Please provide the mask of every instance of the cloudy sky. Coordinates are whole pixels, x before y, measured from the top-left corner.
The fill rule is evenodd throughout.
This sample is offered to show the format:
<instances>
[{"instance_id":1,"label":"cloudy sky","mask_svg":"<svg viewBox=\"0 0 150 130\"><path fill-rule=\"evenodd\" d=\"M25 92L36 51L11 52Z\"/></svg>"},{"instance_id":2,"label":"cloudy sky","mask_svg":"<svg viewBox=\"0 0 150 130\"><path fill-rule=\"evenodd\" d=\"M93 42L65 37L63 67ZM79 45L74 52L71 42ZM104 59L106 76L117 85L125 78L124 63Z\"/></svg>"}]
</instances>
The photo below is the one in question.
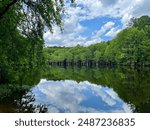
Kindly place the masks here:
<instances>
[{"instance_id":1,"label":"cloudy sky","mask_svg":"<svg viewBox=\"0 0 150 130\"><path fill-rule=\"evenodd\" d=\"M71 80L63 80L57 81L41 79L40 83L32 89L32 93L35 97L35 101L34 104L42 104L47 106L48 108L48 112L56 113L61 112L74 112L72 113L81 112L120 112L129 112L127 113L132 112L131 106L124 102L112 88L104 87L100 85L93 84L87 81L79 82L79 83L75 81Z\"/></svg>"},{"instance_id":2,"label":"cloudy sky","mask_svg":"<svg viewBox=\"0 0 150 130\"><path fill-rule=\"evenodd\" d=\"M132 17L139 17L143 15L150 15L150 10L149 8L150 4L150 0L76 0L76 7L73 6L66 0L65 7L67 14L67 15L63 20L64 24L63 28L64 28L63 34L60 30L59 27L54 26L53 34L52 34L48 31L44 34L44 38L45 40L46 46L75 46L78 44L85 46L86 46L103 41L105 41L113 39L116 35L119 32L126 27L129 21Z\"/></svg>"}]
</instances>

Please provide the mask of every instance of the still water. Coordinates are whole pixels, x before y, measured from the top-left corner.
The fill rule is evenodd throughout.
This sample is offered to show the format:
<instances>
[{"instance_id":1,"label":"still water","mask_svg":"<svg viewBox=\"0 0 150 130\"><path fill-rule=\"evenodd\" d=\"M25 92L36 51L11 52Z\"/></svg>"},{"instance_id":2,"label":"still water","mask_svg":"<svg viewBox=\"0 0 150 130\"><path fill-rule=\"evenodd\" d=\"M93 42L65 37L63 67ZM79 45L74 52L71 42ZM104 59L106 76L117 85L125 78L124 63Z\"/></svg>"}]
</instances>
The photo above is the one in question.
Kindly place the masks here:
<instances>
[{"instance_id":1,"label":"still water","mask_svg":"<svg viewBox=\"0 0 150 130\"><path fill-rule=\"evenodd\" d=\"M16 85L16 86L11 85L7 86L4 85L0 87L0 112L40 112L60 113L68 112L66 113L79 112L86 112L90 113L101 112L114 112L118 113L123 112L123 113L136 112L150 112L150 71L146 69L142 70L137 70L121 68L73 68L68 68L50 67L41 71L29 72L24 73L24 75L21 79L23 85L21 87ZM20 75L18 79L20 82Z\"/></svg>"},{"instance_id":2,"label":"still water","mask_svg":"<svg viewBox=\"0 0 150 130\"><path fill-rule=\"evenodd\" d=\"M112 88L105 87L100 85L93 84L87 81L79 82L79 83L73 80L67 80L55 81L42 79L39 84L32 89L32 92L35 96L35 103L39 104L40 103L45 104L48 108L48 112L130 112L132 111L128 104L125 103Z\"/></svg>"}]
</instances>

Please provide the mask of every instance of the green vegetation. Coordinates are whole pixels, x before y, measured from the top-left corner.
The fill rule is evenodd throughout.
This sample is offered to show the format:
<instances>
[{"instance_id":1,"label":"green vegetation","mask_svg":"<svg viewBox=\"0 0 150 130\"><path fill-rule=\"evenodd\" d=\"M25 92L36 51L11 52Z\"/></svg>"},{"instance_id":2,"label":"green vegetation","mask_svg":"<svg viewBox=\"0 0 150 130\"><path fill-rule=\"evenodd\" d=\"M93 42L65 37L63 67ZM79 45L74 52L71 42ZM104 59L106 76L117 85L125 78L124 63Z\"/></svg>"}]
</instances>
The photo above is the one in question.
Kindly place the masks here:
<instances>
[{"instance_id":1,"label":"green vegetation","mask_svg":"<svg viewBox=\"0 0 150 130\"><path fill-rule=\"evenodd\" d=\"M120 65L131 66L138 66L142 67L150 65L150 17L148 16L143 16L140 18L136 19L132 19L129 27L120 32L112 41L104 42L103 42L85 47L78 45L75 47L70 48L60 47L52 47L44 48L44 55L46 60L51 64L64 65L64 66L69 65L76 65L83 66L81 65L88 66L99 66L103 65L108 66Z\"/></svg>"},{"instance_id":2,"label":"green vegetation","mask_svg":"<svg viewBox=\"0 0 150 130\"><path fill-rule=\"evenodd\" d=\"M0 1L0 84L10 83L10 79L14 76L15 76L16 70L20 69L20 71L25 68L33 68L42 65L44 61L43 56L43 48L44 42L43 37L44 29L45 27L49 29L52 33L52 28L54 24L60 26L60 28L62 24L61 22L61 18L60 14L62 11L64 4L62 0L55 1L51 0L43 0L45 1L36 0L30 1L32 0L4 0Z\"/></svg>"},{"instance_id":3,"label":"green vegetation","mask_svg":"<svg viewBox=\"0 0 150 130\"><path fill-rule=\"evenodd\" d=\"M113 88L114 91L117 92L118 96L125 102L133 105L133 111L136 112L150 112L150 87L149 83L150 81L150 77L149 68L139 69L133 69L126 67L113 68L107 67L109 68L103 67L96 67L92 68L82 67L83 68L73 67L75 68L69 67L65 68L61 67L58 67L54 66L56 67L51 67L48 69L47 67L47 71L43 73L43 78L49 80L73 80L79 82L85 81L89 81L91 83L104 86L104 87L108 87Z\"/></svg>"},{"instance_id":4,"label":"green vegetation","mask_svg":"<svg viewBox=\"0 0 150 130\"><path fill-rule=\"evenodd\" d=\"M32 93L29 92L29 88L26 87L28 86L23 86L21 89L20 86L15 86L15 87L11 85L0 85L0 112L8 112L6 113L10 112L13 113L11 112L30 113L36 112L40 113L44 113L47 112L47 107L41 104L35 105L32 104L35 100L34 94L33 96ZM9 105L9 106L6 105L10 104Z\"/></svg>"},{"instance_id":5,"label":"green vegetation","mask_svg":"<svg viewBox=\"0 0 150 130\"><path fill-rule=\"evenodd\" d=\"M149 112L150 108L150 99L149 82L150 76L149 70L133 70L121 68L120 69L104 68L77 68L74 66L112 66L116 65L141 67L150 66L150 16L143 16L140 18L132 19L129 27L120 32L112 41L102 42L85 47L78 45L75 47L50 47L44 48L44 43L43 36L44 30L49 29L52 33L54 24L62 28L61 14L64 10L63 9L64 4L63 0L4 0L0 2L0 104L0 109L7 108L7 102L12 109L7 110L10 112L46 112L47 108L41 104L36 106L31 103L35 101L34 95L26 95L32 87L39 83L42 78L53 80L59 80L72 79L78 81L78 82L87 80L91 82L105 86L112 87L124 101L133 103L136 107L136 112ZM41 67L47 63L52 65L69 66L73 68L59 68L50 66L45 70ZM6 107L5 107L5 100L6 102Z\"/></svg>"},{"instance_id":6,"label":"green vegetation","mask_svg":"<svg viewBox=\"0 0 150 130\"><path fill-rule=\"evenodd\" d=\"M44 71L44 69L32 72L32 75L28 75L28 73L24 74L22 78L24 83L29 84L30 84L30 87L23 85L25 86L19 87L21 86L5 85L1 85L0 87L0 111L19 112L31 112L40 111L37 107L41 106L42 111L45 111L46 109L43 104L37 104L38 106L33 106L32 103L34 103L34 96L30 90L32 91L31 87L33 87L39 83L41 78L42 79L46 79L49 81L69 80L73 80L79 82L88 81L93 84L100 85L104 87L108 87L113 89L123 101L129 104L133 105L133 112L150 112L150 84L149 86L150 78L150 70L149 68L139 69L133 69L126 67L113 68L107 67L109 68L103 67L105 68L97 67L92 68L84 67L78 68L80 67L69 67L65 68L56 66L52 67L53 66L47 66ZM4 111L1 109L5 106L7 106ZM6 109L7 107L12 108L10 109Z\"/></svg>"}]
</instances>

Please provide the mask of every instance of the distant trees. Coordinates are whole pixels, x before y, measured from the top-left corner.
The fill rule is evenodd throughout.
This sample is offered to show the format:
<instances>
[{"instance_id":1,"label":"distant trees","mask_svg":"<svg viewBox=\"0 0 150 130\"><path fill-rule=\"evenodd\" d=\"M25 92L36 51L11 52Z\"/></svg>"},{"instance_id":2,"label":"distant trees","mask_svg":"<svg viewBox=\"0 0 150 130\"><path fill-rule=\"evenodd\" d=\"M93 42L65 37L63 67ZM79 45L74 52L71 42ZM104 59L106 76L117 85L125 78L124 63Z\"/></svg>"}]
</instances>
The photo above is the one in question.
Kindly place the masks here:
<instances>
[{"instance_id":1,"label":"distant trees","mask_svg":"<svg viewBox=\"0 0 150 130\"><path fill-rule=\"evenodd\" d=\"M130 24L133 25L129 27L120 32L112 41L104 42L99 43L85 47L78 45L76 47L70 48L61 47L55 48L45 48L44 51L48 53L45 54L49 57L46 57L47 60L52 63L57 62L61 62L63 65L63 61L68 62L73 62L71 63L75 65L94 66L103 65L112 66L117 65L138 66L150 66L150 17L148 16L142 16L141 18L133 19L132 19ZM52 51L53 49L53 53L49 53L50 49Z\"/></svg>"}]
</instances>

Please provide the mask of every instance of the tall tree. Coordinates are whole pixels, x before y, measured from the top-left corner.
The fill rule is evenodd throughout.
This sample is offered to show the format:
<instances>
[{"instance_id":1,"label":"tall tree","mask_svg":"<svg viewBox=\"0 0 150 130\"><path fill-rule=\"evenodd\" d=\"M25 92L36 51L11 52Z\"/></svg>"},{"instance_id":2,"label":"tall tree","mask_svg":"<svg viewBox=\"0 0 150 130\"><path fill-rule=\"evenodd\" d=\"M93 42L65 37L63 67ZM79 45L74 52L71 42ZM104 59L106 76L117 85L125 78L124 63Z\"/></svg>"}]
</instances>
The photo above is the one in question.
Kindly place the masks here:
<instances>
[{"instance_id":1,"label":"tall tree","mask_svg":"<svg viewBox=\"0 0 150 130\"><path fill-rule=\"evenodd\" d=\"M61 13L63 13L64 9L64 1L62 0L0 0L0 83L7 82L8 82L9 77L9 73L10 73L14 70L16 70L12 67L20 65L28 64L32 66L39 63L39 60L43 59L42 58L42 51L44 42L43 39L43 35L45 27L49 29L52 33L52 28L54 24L55 24L61 27L62 26L62 22ZM73 0L70 1L73 2Z\"/></svg>"}]
</instances>

